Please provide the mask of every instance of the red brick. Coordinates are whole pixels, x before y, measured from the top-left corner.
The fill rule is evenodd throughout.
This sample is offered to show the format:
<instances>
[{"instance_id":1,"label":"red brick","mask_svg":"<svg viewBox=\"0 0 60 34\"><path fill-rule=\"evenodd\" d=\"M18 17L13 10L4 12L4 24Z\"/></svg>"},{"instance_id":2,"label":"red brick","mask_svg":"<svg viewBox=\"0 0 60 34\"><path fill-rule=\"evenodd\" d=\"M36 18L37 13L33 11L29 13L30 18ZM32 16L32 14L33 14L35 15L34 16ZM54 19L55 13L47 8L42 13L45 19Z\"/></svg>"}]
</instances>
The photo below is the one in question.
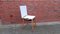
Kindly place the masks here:
<instances>
[{"instance_id":1,"label":"red brick","mask_svg":"<svg viewBox=\"0 0 60 34\"><path fill-rule=\"evenodd\" d=\"M13 22L22 23L22 20L20 12L19 7L21 4L26 4L27 6L29 16L30 15L35 15L36 17L37 22L44 21L52 21L59 20L60 22L60 17L59 19L60 15L58 14L60 14L59 10L60 12L60 5L59 1L56 0L27 0L29 1L25 0L27 1L23 0L21 3L19 0L9 0L5 2L0 2L1 6L0 4L0 16L2 16L2 20L6 23L6 22L10 22L6 24L10 24L11 20ZM14 15L13 16L11 19L10 15ZM56 1L56 3L54 2ZM10 2L11 1L13 2ZM1 11L2 11L2 12L1 13Z\"/></svg>"}]
</instances>

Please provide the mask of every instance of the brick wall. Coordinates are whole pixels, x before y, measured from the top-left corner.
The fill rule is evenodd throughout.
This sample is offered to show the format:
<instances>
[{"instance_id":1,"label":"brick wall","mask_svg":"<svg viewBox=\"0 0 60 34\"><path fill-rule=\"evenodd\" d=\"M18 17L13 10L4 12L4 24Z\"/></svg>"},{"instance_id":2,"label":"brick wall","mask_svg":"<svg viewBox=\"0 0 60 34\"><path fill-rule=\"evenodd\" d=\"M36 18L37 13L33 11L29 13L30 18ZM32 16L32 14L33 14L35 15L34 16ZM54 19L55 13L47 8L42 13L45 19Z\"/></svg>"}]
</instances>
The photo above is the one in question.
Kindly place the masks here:
<instances>
[{"instance_id":1,"label":"brick wall","mask_svg":"<svg viewBox=\"0 0 60 34\"><path fill-rule=\"evenodd\" d=\"M20 16L19 6L22 4L26 4L28 9L28 14L31 15L35 15L36 17L36 22L47 21L60 21L60 0L0 0L0 15L2 20L4 24L6 23L10 24L13 23L11 24L16 23L22 23L21 14Z\"/></svg>"}]
</instances>

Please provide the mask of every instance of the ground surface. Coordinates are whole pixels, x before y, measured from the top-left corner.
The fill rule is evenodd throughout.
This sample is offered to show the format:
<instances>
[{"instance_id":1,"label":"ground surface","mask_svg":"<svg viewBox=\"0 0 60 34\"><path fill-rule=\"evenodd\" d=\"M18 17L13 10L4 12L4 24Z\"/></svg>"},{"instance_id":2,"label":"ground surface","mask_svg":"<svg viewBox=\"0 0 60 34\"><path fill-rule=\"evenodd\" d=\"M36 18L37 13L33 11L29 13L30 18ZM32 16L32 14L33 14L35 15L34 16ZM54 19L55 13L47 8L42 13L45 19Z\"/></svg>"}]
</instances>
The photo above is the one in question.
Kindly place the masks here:
<instances>
[{"instance_id":1,"label":"ground surface","mask_svg":"<svg viewBox=\"0 0 60 34\"><path fill-rule=\"evenodd\" d=\"M2 28L0 26L0 34L60 34L60 24L56 24L54 25L48 25L36 26L35 31L33 33L31 30L31 26L28 25L23 27L24 28L18 27L14 27L6 28L8 27Z\"/></svg>"}]
</instances>

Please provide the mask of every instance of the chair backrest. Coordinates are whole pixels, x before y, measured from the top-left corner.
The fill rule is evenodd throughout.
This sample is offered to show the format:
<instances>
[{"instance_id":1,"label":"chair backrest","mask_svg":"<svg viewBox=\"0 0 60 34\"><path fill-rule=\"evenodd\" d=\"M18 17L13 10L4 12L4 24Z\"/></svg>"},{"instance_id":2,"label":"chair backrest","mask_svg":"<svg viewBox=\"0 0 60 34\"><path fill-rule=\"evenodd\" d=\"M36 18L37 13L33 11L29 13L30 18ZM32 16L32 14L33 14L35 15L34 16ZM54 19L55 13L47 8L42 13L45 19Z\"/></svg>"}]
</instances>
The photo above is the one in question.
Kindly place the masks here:
<instances>
[{"instance_id":1,"label":"chair backrest","mask_svg":"<svg viewBox=\"0 0 60 34\"><path fill-rule=\"evenodd\" d=\"M26 5L21 5L20 8L21 16L22 18L27 15L27 9Z\"/></svg>"}]
</instances>

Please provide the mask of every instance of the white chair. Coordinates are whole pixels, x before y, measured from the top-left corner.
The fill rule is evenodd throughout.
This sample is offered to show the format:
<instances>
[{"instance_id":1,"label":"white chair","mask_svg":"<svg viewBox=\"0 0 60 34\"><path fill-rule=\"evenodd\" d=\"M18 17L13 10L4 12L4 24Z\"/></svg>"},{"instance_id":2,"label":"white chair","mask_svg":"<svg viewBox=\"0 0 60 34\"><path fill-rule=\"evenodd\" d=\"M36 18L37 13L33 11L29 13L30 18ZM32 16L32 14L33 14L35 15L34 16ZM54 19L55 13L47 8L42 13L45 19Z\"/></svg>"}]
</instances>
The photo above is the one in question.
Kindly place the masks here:
<instances>
[{"instance_id":1,"label":"white chair","mask_svg":"<svg viewBox=\"0 0 60 34\"><path fill-rule=\"evenodd\" d=\"M20 7L21 17L23 20L24 22L24 19L31 20L32 24L32 29L34 29L34 26L37 24L33 22L35 17L36 16L28 15L27 12L27 6L25 5L21 5Z\"/></svg>"}]
</instances>

